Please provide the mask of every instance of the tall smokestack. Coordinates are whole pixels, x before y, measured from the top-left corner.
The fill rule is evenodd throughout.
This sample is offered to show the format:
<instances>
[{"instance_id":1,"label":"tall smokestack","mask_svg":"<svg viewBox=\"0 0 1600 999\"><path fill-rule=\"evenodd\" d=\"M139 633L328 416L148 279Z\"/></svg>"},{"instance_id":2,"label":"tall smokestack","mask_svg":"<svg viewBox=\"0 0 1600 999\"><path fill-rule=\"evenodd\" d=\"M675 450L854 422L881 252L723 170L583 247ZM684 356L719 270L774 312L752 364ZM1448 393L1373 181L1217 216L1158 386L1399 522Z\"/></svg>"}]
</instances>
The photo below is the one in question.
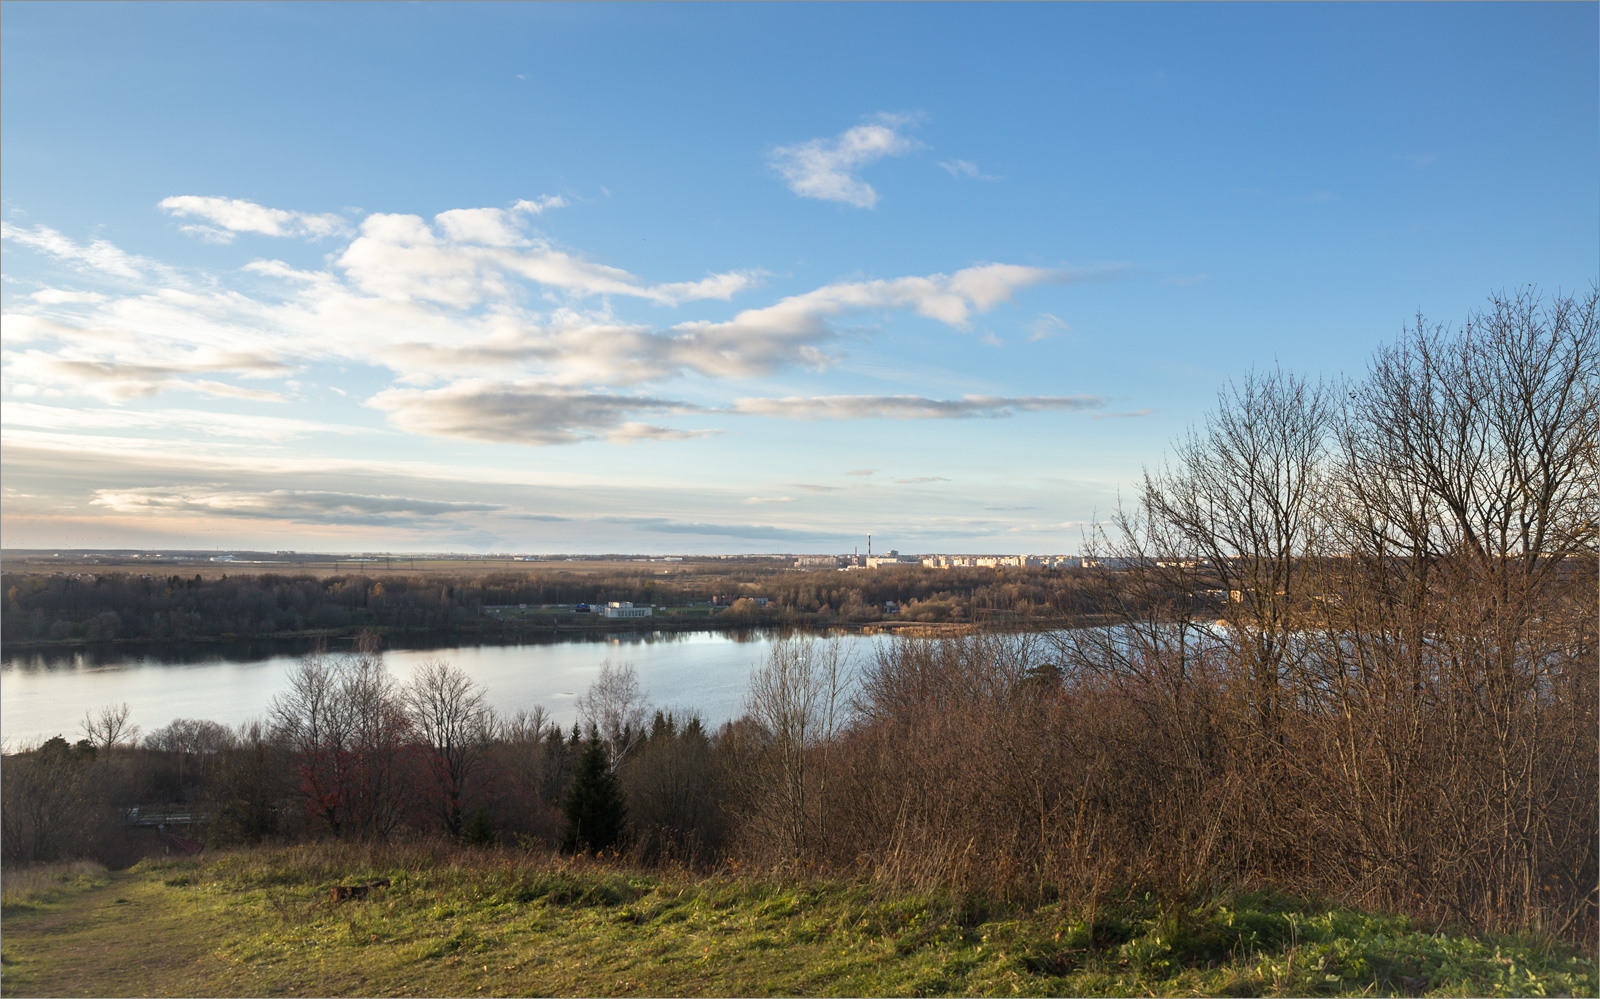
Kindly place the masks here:
<instances>
[{"instance_id":1,"label":"tall smokestack","mask_svg":"<svg viewBox=\"0 0 1600 999\"><path fill-rule=\"evenodd\" d=\"M872 558L871 557L871 537L870 532L867 536L868 559Z\"/></svg>"}]
</instances>

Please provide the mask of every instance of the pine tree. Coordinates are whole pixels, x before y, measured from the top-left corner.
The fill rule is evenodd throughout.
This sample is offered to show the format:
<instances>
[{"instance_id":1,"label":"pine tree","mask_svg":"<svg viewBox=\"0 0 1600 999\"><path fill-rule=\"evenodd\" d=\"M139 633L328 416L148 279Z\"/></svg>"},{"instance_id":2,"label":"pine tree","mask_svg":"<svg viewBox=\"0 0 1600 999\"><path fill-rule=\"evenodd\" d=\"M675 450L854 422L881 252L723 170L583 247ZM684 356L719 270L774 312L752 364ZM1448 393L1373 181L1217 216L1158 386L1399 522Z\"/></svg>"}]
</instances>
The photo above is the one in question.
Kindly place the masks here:
<instances>
[{"instance_id":1,"label":"pine tree","mask_svg":"<svg viewBox=\"0 0 1600 999\"><path fill-rule=\"evenodd\" d=\"M608 749L593 730L584 745L576 766L572 784L563 803L563 810L568 820L568 828L562 846L566 852L600 852L620 843L625 832L626 808L616 775L611 771Z\"/></svg>"}]
</instances>

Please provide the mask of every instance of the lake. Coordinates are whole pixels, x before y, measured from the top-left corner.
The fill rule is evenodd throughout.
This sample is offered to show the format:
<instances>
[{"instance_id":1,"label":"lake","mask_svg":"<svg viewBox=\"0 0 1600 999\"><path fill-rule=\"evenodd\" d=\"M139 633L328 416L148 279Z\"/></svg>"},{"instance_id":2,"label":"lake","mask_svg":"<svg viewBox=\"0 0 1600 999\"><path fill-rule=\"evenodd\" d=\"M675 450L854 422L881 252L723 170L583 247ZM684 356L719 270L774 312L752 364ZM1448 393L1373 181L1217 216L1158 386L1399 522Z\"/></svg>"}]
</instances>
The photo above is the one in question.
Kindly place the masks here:
<instances>
[{"instance_id":1,"label":"lake","mask_svg":"<svg viewBox=\"0 0 1600 999\"><path fill-rule=\"evenodd\" d=\"M79 725L86 711L126 701L132 709L131 720L147 733L180 718L204 718L231 726L264 715L271 698L284 688L286 671L306 648L303 644L262 642L235 646L193 646L142 650L119 646L8 650L0 664L0 739L8 751L60 734L72 741L83 736ZM576 717L575 701L608 662L633 664L654 706L697 708L712 727L740 714L751 670L765 661L776 638L773 633L663 632L601 636L556 642L385 650L384 661L402 683L420 663L439 658L462 669L486 690L488 702L502 715L542 705L557 723L570 727ZM859 660L870 653L879 636L843 635L818 640L843 642L847 654Z\"/></svg>"}]
</instances>

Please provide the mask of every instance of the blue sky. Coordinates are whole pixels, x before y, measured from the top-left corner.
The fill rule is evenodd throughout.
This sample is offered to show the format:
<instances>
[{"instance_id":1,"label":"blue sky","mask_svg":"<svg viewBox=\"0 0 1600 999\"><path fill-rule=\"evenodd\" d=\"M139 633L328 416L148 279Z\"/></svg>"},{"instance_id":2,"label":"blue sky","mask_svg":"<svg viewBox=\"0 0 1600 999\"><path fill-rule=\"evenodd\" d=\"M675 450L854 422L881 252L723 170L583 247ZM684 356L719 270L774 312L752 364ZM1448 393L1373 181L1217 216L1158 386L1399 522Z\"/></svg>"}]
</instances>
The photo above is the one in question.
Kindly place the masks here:
<instances>
[{"instance_id":1,"label":"blue sky","mask_svg":"<svg viewBox=\"0 0 1600 999\"><path fill-rule=\"evenodd\" d=\"M17 546L369 550L716 552L849 550L865 534L904 551L1069 552L1186 425L1201 418L1227 380L1273 363L1328 378L1354 373L1416 313L1455 323L1499 288L1586 289L1598 273L1596 5L719 5L223 4L174 6L4 3L0 58L3 200L3 544Z\"/></svg>"}]
</instances>

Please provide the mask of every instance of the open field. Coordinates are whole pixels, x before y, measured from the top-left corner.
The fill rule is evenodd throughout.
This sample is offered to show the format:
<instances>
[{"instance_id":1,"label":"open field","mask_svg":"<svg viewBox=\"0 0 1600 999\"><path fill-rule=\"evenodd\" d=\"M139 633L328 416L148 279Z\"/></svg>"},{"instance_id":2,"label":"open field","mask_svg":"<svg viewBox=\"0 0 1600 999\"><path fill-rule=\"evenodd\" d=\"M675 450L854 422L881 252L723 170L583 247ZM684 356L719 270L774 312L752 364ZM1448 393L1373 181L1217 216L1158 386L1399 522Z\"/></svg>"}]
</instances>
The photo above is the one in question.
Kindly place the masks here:
<instances>
[{"instance_id":1,"label":"open field","mask_svg":"<svg viewBox=\"0 0 1600 999\"><path fill-rule=\"evenodd\" d=\"M589 575L622 573L667 576L723 575L733 571L777 571L793 567L788 559L689 558L670 562L645 556L625 558L555 557L535 561L485 557L442 558L404 555L378 556L306 553L302 554L242 553L233 561L212 561L217 552L82 552L74 550L7 550L0 554L7 571L35 573L74 572L115 572L198 575L208 579L245 574L272 573L321 576L353 574L449 574L454 576L511 572Z\"/></svg>"},{"instance_id":2,"label":"open field","mask_svg":"<svg viewBox=\"0 0 1600 999\"><path fill-rule=\"evenodd\" d=\"M1437 934L1406 920L1256 894L1229 899L1165 921L1138 892L1089 914L1066 904L1014 908L820 881L789 882L645 872L588 861L509 853L311 846L177 861L147 861L117 874L80 866L20 879L6 871L3 995L1446 995L1593 995L1598 987L1595 962L1547 941ZM392 883L364 900L333 902L329 886L382 878Z\"/></svg>"}]
</instances>

